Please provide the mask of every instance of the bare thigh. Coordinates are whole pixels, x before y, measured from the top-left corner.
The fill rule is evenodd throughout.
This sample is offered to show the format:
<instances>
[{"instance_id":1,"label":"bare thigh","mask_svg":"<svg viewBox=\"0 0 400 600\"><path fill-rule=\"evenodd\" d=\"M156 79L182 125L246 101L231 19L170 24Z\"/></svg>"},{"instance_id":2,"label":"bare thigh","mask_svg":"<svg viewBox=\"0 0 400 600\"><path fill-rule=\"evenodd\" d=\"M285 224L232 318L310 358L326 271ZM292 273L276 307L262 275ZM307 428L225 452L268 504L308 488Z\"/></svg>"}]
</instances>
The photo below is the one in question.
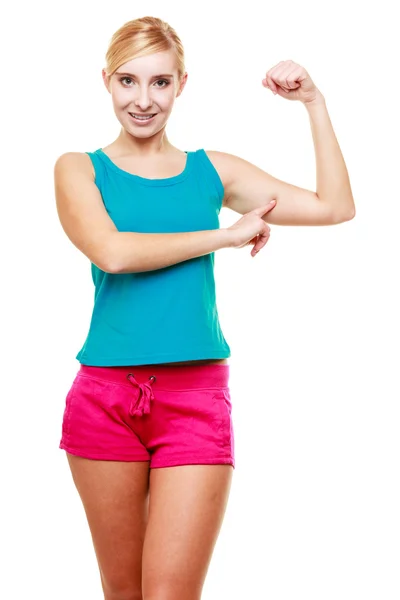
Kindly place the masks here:
<instances>
[{"instance_id":1,"label":"bare thigh","mask_svg":"<svg viewBox=\"0 0 400 600\"><path fill-rule=\"evenodd\" d=\"M152 469L150 475L150 492L149 515L143 550L142 590L144 600L199 600L213 552L222 524L230 491L233 469L230 465L187 465L182 466Z\"/></svg>"},{"instance_id":2,"label":"bare thigh","mask_svg":"<svg viewBox=\"0 0 400 600\"><path fill-rule=\"evenodd\" d=\"M142 552L148 515L149 461L133 462L91 460L66 453L74 482L83 504L91 533L99 568L105 600L123 599L132 600L141 598L141 590Z\"/></svg>"}]
</instances>

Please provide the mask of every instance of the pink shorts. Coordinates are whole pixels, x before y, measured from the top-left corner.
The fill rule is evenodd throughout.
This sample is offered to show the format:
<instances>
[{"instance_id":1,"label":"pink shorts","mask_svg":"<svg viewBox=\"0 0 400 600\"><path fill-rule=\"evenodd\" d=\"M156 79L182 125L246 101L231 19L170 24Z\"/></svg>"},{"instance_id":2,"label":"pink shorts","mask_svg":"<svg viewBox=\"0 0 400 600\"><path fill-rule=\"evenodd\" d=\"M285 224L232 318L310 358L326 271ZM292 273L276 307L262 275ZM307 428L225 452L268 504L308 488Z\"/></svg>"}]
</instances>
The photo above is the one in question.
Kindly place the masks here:
<instances>
[{"instance_id":1,"label":"pink shorts","mask_svg":"<svg viewBox=\"0 0 400 600\"><path fill-rule=\"evenodd\" d=\"M78 456L100 460L131 461L150 461L151 468L193 464L230 464L235 469L234 452L234 437L229 382L229 364L207 364L189 365L159 365L104 367L81 365L66 398L62 426L62 438L58 447Z\"/></svg>"}]
</instances>

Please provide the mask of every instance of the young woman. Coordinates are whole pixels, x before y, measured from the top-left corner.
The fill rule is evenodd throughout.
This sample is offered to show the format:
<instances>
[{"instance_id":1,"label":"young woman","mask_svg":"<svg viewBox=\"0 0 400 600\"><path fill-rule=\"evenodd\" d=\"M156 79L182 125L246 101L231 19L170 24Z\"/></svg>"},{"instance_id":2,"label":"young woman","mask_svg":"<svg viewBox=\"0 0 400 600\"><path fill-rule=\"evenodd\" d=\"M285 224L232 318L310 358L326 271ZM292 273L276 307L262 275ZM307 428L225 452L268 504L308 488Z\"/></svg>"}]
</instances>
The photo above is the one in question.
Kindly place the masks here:
<instances>
[{"instance_id":1,"label":"young woman","mask_svg":"<svg viewBox=\"0 0 400 600\"><path fill-rule=\"evenodd\" d=\"M220 328L214 286L214 251L251 245L252 257L268 243L270 223L282 225L330 225L353 219L355 209L347 171L321 94L304 68L291 61L281 62L267 72L262 84L283 98L302 102L308 110L316 153L317 193L285 183L237 156L215 151L181 151L169 142L165 129L176 98L182 93L187 79L182 45L174 29L158 18L146 17L126 23L113 35L102 74L122 131L109 146L85 153L69 152L59 157L54 168L58 216L70 241L90 259L96 296L88 336L76 357L81 365L66 398L60 449L65 449L74 481L86 513L97 558L105 600L199 600L226 508L234 465L234 437L229 382L229 346ZM223 205L244 216L229 228L220 229L218 215Z\"/></svg>"}]
</instances>

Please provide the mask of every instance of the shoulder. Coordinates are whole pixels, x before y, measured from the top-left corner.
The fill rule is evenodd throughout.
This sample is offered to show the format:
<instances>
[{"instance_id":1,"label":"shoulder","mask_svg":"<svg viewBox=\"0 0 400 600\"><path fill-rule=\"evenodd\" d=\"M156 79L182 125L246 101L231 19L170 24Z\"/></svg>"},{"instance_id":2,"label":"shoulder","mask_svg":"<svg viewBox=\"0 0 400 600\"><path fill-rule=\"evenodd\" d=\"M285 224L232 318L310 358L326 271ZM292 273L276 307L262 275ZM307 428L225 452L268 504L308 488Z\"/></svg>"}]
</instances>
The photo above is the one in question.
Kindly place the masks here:
<instances>
[{"instance_id":1,"label":"shoulder","mask_svg":"<svg viewBox=\"0 0 400 600\"><path fill-rule=\"evenodd\" d=\"M224 203L225 206L225 201L229 193L230 186L232 182L235 166L235 159L239 158L231 154L219 151L213 150L204 150L208 158L213 165L217 172L222 182L223 186L225 190Z\"/></svg>"},{"instance_id":2,"label":"shoulder","mask_svg":"<svg viewBox=\"0 0 400 600\"><path fill-rule=\"evenodd\" d=\"M204 150L210 160L214 166L217 170L221 178L224 185L229 185L234 177L236 169L242 164L248 161L245 161L241 158L227 152L221 152L218 150Z\"/></svg>"},{"instance_id":3,"label":"shoulder","mask_svg":"<svg viewBox=\"0 0 400 600\"><path fill-rule=\"evenodd\" d=\"M59 174L64 173L73 169L74 171L81 172L90 176L94 181L95 174L93 164L88 154L84 152L67 152L57 157L54 167L54 171L56 175Z\"/></svg>"}]
</instances>

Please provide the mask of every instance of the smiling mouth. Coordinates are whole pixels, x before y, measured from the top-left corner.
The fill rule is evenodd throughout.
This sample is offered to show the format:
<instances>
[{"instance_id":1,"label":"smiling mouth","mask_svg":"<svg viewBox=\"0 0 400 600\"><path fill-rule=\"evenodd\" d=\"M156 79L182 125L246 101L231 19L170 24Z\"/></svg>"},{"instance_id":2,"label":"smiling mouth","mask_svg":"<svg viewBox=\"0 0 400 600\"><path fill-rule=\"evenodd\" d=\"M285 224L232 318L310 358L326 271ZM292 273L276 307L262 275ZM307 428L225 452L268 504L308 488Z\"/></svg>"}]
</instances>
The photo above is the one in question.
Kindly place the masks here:
<instances>
[{"instance_id":1,"label":"smiling mouth","mask_svg":"<svg viewBox=\"0 0 400 600\"><path fill-rule=\"evenodd\" d=\"M133 118L137 118L139 119L143 118L145 120L152 117L156 116L157 113L151 114L144 114L140 115L133 113L129 112L129 113Z\"/></svg>"}]
</instances>

